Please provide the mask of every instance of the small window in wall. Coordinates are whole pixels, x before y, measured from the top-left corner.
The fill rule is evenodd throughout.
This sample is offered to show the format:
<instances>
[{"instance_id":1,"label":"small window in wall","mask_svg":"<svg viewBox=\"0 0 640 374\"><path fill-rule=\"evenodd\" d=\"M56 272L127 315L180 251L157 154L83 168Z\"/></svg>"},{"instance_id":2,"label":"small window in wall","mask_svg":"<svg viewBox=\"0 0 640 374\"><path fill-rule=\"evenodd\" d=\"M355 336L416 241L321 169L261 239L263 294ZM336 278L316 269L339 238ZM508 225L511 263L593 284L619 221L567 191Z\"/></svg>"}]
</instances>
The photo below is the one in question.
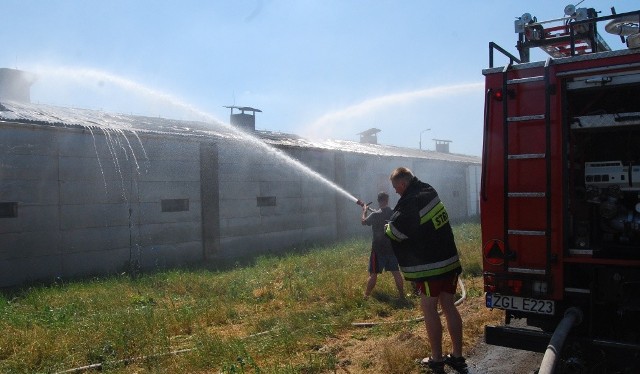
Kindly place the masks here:
<instances>
[{"instance_id":1,"label":"small window in wall","mask_svg":"<svg viewBox=\"0 0 640 374\"><path fill-rule=\"evenodd\" d=\"M259 207L272 206L276 206L276 197L274 196L258 196L257 199L257 206Z\"/></svg>"},{"instance_id":2,"label":"small window in wall","mask_svg":"<svg viewBox=\"0 0 640 374\"><path fill-rule=\"evenodd\" d=\"M18 203L16 202L0 202L0 218L16 218L18 215Z\"/></svg>"},{"instance_id":3,"label":"small window in wall","mask_svg":"<svg viewBox=\"0 0 640 374\"><path fill-rule=\"evenodd\" d=\"M161 202L161 212L170 212L189 211L189 199L162 199Z\"/></svg>"}]
</instances>

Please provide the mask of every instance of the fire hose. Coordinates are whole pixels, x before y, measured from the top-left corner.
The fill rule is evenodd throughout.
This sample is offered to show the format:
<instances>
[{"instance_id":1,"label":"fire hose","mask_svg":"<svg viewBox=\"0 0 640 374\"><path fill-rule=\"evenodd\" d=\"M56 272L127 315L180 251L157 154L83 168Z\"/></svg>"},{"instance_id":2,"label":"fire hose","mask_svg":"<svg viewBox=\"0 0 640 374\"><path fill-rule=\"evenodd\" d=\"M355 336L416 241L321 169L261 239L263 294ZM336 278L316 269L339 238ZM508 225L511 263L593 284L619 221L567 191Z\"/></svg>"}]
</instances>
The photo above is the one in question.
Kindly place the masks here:
<instances>
[{"instance_id":1,"label":"fire hose","mask_svg":"<svg viewBox=\"0 0 640 374\"><path fill-rule=\"evenodd\" d=\"M356 322L352 323L352 326L361 327L371 327L386 324L393 324L413 322L419 322L425 319L421 316L416 318L394 321L370 322ZM463 303L466 298L466 290L463 281L459 276L458 283L460 287L461 291L461 297L455 301L454 305L457 306ZM441 312L439 310L439 315Z\"/></svg>"},{"instance_id":2,"label":"fire hose","mask_svg":"<svg viewBox=\"0 0 640 374\"><path fill-rule=\"evenodd\" d=\"M554 373L557 362L563 347L564 342L572 327L581 323L583 315L582 311L577 308L573 307L566 310L563 318L558 325L551 338L548 346L542 360L538 374L550 374Z\"/></svg>"},{"instance_id":3,"label":"fire hose","mask_svg":"<svg viewBox=\"0 0 640 374\"><path fill-rule=\"evenodd\" d=\"M356 322L352 323L352 326L363 327L370 327L385 324L405 323L410 322L418 322L424 320L424 316L422 316L411 319L402 320L396 321L374 322ZM460 277L458 277L458 283L461 289L461 295L460 299L456 300L454 304L456 306L460 305L466 298L466 290L462 281ZM356 204L364 208L364 207L373 212L374 210L368 206L373 202L366 204L362 201L358 199L356 202ZM438 312L441 313L441 311Z\"/></svg>"}]
</instances>

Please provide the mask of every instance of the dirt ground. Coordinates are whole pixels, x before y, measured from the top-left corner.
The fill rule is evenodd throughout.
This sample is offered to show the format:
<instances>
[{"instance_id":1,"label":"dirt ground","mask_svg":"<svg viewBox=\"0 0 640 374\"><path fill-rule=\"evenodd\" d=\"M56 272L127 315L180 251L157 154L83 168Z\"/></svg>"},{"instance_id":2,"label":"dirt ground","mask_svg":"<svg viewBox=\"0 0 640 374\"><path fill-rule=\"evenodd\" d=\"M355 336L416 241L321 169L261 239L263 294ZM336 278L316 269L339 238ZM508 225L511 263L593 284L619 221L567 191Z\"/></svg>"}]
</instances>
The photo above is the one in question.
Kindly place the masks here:
<instances>
[{"instance_id":1,"label":"dirt ground","mask_svg":"<svg viewBox=\"0 0 640 374\"><path fill-rule=\"evenodd\" d=\"M415 361L417 357L423 357L429 349L423 322L411 322L396 334L376 334L365 329L361 331L355 330L328 343L323 349L335 352L338 360L338 373L361 374L386 373L396 374L419 373L423 372ZM470 374L535 374L542 360L543 354L488 345L484 343L484 324L499 324L503 313L497 310L488 310L484 305L483 296L469 297L459 308L465 327L465 352ZM449 350L450 344L445 333L445 351ZM453 369L447 368L447 373L454 373ZM421 316L416 307L415 316Z\"/></svg>"},{"instance_id":2,"label":"dirt ground","mask_svg":"<svg viewBox=\"0 0 640 374\"><path fill-rule=\"evenodd\" d=\"M469 374L531 374L536 372L543 357L541 353L530 352L501 347L487 345L482 341L477 344L470 353L467 360L470 369Z\"/></svg>"}]
</instances>

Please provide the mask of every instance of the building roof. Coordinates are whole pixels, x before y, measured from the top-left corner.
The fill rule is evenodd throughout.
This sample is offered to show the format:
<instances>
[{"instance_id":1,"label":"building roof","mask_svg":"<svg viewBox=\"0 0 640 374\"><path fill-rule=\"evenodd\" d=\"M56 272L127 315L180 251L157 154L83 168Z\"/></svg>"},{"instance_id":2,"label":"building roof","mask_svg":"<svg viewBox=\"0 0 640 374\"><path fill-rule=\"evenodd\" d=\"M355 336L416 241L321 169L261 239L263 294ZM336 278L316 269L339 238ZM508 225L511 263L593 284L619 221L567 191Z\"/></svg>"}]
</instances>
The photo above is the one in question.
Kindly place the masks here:
<instances>
[{"instance_id":1,"label":"building roof","mask_svg":"<svg viewBox=\"0 0 640 374\"><path fill-rule=\"evenodd\" d=\"M242 131L226 124L191 121L111 113L95 110L81 109L38 104L3 101L0 105L0 121L32 125L71 128L79 128L98 129L104 131L129 131L137 133L146 133L180 135L190 137L223 138L240 140L247 135ZM479 157L459 154L445 153L377 144L369 144L346 140L326 139L322 140L308 139L297 135L278 132L256 130L252 135L261 139L266 143L274 146L294 148L310 148L333 151L349 152L372 155L417 158L477 164L481 161Z\"/></svg>"}]
</instances>

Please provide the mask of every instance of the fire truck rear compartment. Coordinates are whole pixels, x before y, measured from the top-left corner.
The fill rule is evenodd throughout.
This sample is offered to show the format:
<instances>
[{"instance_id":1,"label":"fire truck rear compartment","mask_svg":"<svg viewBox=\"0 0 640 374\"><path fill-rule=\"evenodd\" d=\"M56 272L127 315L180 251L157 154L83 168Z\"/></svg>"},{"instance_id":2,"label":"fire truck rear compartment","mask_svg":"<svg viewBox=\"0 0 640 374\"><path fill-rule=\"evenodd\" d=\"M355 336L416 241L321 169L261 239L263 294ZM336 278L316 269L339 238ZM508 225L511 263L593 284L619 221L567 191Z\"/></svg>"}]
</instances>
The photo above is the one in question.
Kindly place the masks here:
<instances>
[{"instance_id":1,"label":"fire truck rear compartment","mask_svg":"<svg viewBox=\"0 0 640 374\"><path fill-rule=\"evenodd\" d=\"M566 98L570 134L568 138L569 166L568 206L570 214L569 235L569 247L577 254L583 250L598 258L617 258L640 259L640 98L640 72L635 73L587 76L568 80Z\"/></svg>"}]
</instances>

